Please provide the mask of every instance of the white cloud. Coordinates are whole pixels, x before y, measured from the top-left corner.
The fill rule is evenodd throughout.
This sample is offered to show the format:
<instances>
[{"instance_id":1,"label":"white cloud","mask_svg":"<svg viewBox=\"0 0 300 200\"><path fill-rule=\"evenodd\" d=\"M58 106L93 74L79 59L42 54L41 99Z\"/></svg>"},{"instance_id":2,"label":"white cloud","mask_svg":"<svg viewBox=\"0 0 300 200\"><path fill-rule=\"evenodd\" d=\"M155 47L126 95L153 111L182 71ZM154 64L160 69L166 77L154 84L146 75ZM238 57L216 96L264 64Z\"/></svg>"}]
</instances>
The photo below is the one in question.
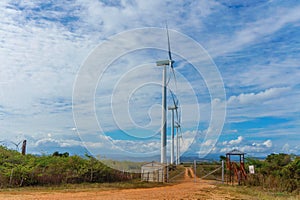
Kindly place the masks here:
<instances>
[{"instance_id":1,"label":"white cloud","mask_svg":"<svg viewBox=\"0 0 300 200\"><path fill-rule=\"evenodd\" d=\"M230 145L235 145L239 144L243 141L243 137L241 136L237 136L239 137L235 140L231 140L227 143Z\"/></svg>"},{"instance_id":2,"label":"white cloud","mask_svg":"<svg viewBox=\"0 0 300 200\"><path fill-rule=\"evenodd\" d=\"M267 140L262 144L264 145L268 148L271 148L272 146L272 141L271 140Z\"/></svg>"},{"instance_id":3,"label":"white cloud","mask_svg":"<svg viewBox=\"0 0 300 200\"><path fill-rule=\"evenodd\" d=\"M252 142L248 139L243 138L245 137L239 136L237 139L228 141L224 141L218 144L216 152L226 153L234 149L237 149L241 151L250 155L254 155L256 153L266 154L266 153L271 151L269 150L272 150L273 145L271 140L269 139L262 142L256 142L258 141Z\"/></svg>"},{"instance_id":4,"label":"white cloud","mask_svg":"<svg viewBox=\"0 0 300 200\"><path fill-rule=\"evenodd\" d=\"M78 24L78 32L82 32L82 34L86 34L85 30L89 30L96 34L102 33L100 37L106 37L129 28L152 27L164 27L166 19L168 21L169 27L176 27L180 30L186 30L194 26L201 28L202 24L202 19L215 12L214 8L220 5L214 1L192 1L194 2L160 1L122 1L108 5L111 3L104 3L100 1L93 0L88 2L81 0L77 0L76 4L81 7L82 12L78 15L82 23ZM182 23L182 19L181 16L184 16L184 20L190 23Z\"/></svg>"},{"instance_id":5,"label":"white cloud","mask_svg":"<svg viewBox=\"0 0 300 200\"><path fill-rule=\"evenodd\" d=\"M70 140L57 139L49 138L45 138L43 139L37 140L35 143L35 148L45 148L49 147L56 148L63 147L67 147L82 146L82 143L80 141Z\"/></svg>"},{"instance_id":6,"label":"white cloud","mask_svg":"<svg viewBox=\"0 0 300 200\"><path fill-rule=\"evenodd\" d=\"M284 153L289 153L290 151L290 145L287 143L283 145L282 150Z\"/></svg>"},{"instance_id":7,"label":"white cloud","mask_svg":"<svg viewBox=\"0 0 300 200\"><path fill-rule=\"evenodd\" d=\"M235 33L225 36L221 36L220 38L216 38L210 42L209 47L209 51L215 57L231 52L235 52L240 50L247 46L260 42L263 38L274 33L278 31L288 24L292 24L299 21L300 17L299 13L300 13L300 6L296 6L292 8L279 8L271 11L267 17L261 18L253 22L246 23L241 30L239 29Z\"/></svg>"},{"instance_id":8,"label":"white cloud","mask_svg":"<svg viewBox=\"0 0 300 200\"><path fill-rule=\"evenodd\" d=\"M235 70L239 71L233 80L229 73L223 76L227 86L234 88L244 87L251 87L255 89L260 90L268 88L275 88L288 87L292 88L298 84L298 78L300 74L299 70L298 59L293 57L295 55L291 55L291 57L286 58L284 54L286 50L285 48L281 49L280 48L275 52L281 56L277 57L267 57L269 58L261 57L252 59L246 63L241 62L245 65L242 67L238 67L232 66ZM289 48L294 48L291 44Z\"/></svg>"},{"instance_id":9,"label":"white cloud","mask_svg":"<svg viewBox=\"0 0 300 200\"><path fill-rule=\"evenodd\" d=\"M284 95L287 92L291 90L291 89L287 87L282 87L284 88L271 88L264 91L262 91L258 93L251 93L245 94L243 93L237 96L232 96L228 99L228 103L229 105L250 104L259 104L264 102L270 99Z\"/></svg>"},{"instance_id":10,"label":"white cloud","mask_svg":"<svg viewBox=\"0 0 300 200\"><path fill-rule=\"evenodd\" d=\"M257 147L263 147L264 146L268 148L271 148L272 146L273 145L271 140L269 139L267 140L262 143L255 143L257 142L252 143L252 146Z\"/></svg>"},{"instance_id":11,"label":"white cloud","mask_svg":"<svg viewBox=\"0 0 300 200\"><path fill-rule=\"evenodd\" d=\"M289 87L281 87L279 88L272 88L268 89L255 93L242 93L236 96L235 95L231 96L228 100L227 121L231 123L237 123L258 118L270 117L275 118L283 118L292 120L296 120L294 113L298 112L300 108L297 106L299 102L296 100L300 97L300 93L293 91L296 89ZM281 126L284 124L274 124L274 126ZM278 128L281 129L281 127L278 127L274 130L276 133Z\"/></svg>"},{"instance_id":12,"label":"white cloud","mask_svg":"<svg viewBox=\"0 0 300 200\"><path fill-rule=\"evenodd\" d=\"M208 140L206 141L201 145L206 146L210 146L214 144L214 141L212 140Z\"/></svg>"}]
</instances>

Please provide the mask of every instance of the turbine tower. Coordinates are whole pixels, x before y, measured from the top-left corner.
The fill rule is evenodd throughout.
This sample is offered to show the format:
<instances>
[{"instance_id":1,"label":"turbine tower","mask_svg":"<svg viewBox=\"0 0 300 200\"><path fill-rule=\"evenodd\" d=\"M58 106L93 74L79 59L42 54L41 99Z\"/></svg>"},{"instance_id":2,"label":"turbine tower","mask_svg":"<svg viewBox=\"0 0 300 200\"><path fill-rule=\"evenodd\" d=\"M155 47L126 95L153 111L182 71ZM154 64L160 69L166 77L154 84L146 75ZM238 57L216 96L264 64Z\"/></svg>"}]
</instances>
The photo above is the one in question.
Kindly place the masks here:
<instances>
[{"instance_id":1,"label":"turbine tower","mask_svg":"<svg viewBox=\"0 0 300 200\"><path fill-rule=\"evenodd\" d=\"M180 163L180 157L179 159L180 151L179 153L180 149L179 143L178 130L179 127L176 123L176 165L179 165Z\"/></svg>"},{"instance_id":2,"label":"turbine tower","mask_svg":"<svg viewBox=\"0 0 300 200\"><path fill-rule=\"evenodd\" d=\"M180 163L180 141L179 137L182 139L182 136L180 123L176 122L175 129L176 127L176 149L177 147L176 154L176 164L179 165ZM181 136L179 136L179 132L181 133Z\"/></svg>"},{"instance_id":3,"label":"turbine tower","mask_svg":"<svg viewBox=\"0 0 300 200\"><path fill-rule=\"evenodd\" d=\"M172 106L168 107L168 110L171 110L172 114L171 115L171 154L170 163L173 164L174 164L174 110L177 109L175 106L170 107Z\"/></svg>"},{"instance_id":4,"label":"turbine tower","mask_svg":"<svg viewBox=\"0 0 300 200\"><path fill-rule=\"evenodd\" d=\"M177 121L175 122L176 134L176 149L177 147L176 152L176 165L179 165L180 163L180 140L179 138L181 138L181 140L183 140L181 128L181 108L178 113L177 109L180 108L178 99L177 100L175 104L175 100L173 100L174 104L175 106L176 104L176 111ZM180 136L179 135L180 133Z\"/></svg>"},{"instance_id":5,"label":"turbine tower","mask_svg":"<svg viewBox=\"0 0 300 200\"><path fill-rule=\"evenodd\" d=\"M167 126L166 111L167 107L166 96L167 83L166 82L166 67L169 66L173 69L173 65L174 61L172 60L170 47L170 43L168 29L167 24L166 26L167 31L168 47L168 52L169 58L168 60L164 60L158 61L156 63L157 66L161 66L163 67L162 86L162 111L161 138L161 163L166 163L166 150L167 140L166 133L167 129L166 124Z\"/></svg>"},{"instance_id":6,"label":"turbine tower","mask_svg":"<svg viewBox=\"0 0 300 200\"><path fill-rule=\"evenodd\" d=\"M162 86L162 116L161 133L161 163L166 163L166 109L167 105L166 98L166 66L169 65L169 60L164 60L160 61L157 61L156 64L158 66L163 66Z\"/></svg>"},{"instance_id":7,"label":"turbine tower","mask_svg":"<svg viewBox=\"0 0 300 200\"><path fill-rule=\"evenodd\" d=\"M175 97L175 96L173 92L170 90L169 89L173 102L173 106L169 106L168 109L169 111L170 109L172 113L171 116L172 121L171 122L171 157L170 161L171 159L171 164L174 164L174 144L175 130L174 113L174 109L176 113L177 122L175 123L178 123L179 119L178 113L177 108L178 110L178 98L176 102ZM176 159L177 161L177 157L176 155ZM178 147L178 144L177 145Z\"/></svg>"}]
</instances>

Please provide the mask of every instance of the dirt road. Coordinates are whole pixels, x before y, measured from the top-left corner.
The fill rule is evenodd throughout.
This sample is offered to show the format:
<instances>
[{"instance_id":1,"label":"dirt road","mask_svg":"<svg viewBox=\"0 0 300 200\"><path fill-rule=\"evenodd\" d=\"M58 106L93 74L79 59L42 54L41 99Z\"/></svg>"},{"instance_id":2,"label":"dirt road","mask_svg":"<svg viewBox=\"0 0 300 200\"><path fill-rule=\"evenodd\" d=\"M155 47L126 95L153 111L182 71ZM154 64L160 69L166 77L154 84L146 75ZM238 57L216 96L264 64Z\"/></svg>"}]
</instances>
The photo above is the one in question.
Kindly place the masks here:
<instances>
[{"instance_id":1,"label":"dirt road","mask_svg":"<svg viewBox=\"0 0 300 200\"><path fill-rule=\"evenodd\" d=\"M223 190L219 190L211 181L207 181L201 180L197 178L197 182L195 183L193 178L194 174L192 168L186 168L185 174L185 178L183 182L175 185L163 187L151 188L135 189L109 190L105 191L101 190L98 191L94 189L89 191L75 191L77 190L61 191L46 192L36 191L30 191L26 192L22 191L8 192L10 191L0 192L0 199L11 200L22 200L26 199L45 200L77 200L96 199L94 200L103 199L142 199L146 200L151 199L163 199L167 200L182 199L212 199L216 200L221 199L233 200L242 199L250 199L246 196L239 196L236 194L231 194ZM189 170L192 177L188 175Z\"/></svg>"}]
</instances>

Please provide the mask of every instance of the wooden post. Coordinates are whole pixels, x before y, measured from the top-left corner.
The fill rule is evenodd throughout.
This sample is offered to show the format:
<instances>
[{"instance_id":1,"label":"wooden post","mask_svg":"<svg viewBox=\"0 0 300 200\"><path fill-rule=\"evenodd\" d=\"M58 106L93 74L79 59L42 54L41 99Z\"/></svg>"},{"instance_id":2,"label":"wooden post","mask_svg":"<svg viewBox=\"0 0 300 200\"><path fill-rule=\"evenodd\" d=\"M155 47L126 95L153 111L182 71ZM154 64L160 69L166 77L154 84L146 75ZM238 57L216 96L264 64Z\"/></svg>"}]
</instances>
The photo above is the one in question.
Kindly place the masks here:
<instances>
[{"instance_id":1,"label":"wooden post","mask_svg":"<svg viewBox=\"0 0 300 200\"><path fill-rule=\"evenodd\" d=\"M26 153L26 145L27 141L25 140L23 140L22 149L22 155L25 155Z\"/></svg>"},{"instance_id":2,"label":"wooden post","mask_svg":"<svg viewBox=\"0 0 300 200\"><path fill-rule=\"evenodd\" d=\"M224 184L224 160L222 160L222 184Z\"/></svg>"},{"instance_id":3,"label":"wooden post","mask_svg":"<svg viewBox=\"0 0 300 200\"><path fill-rule=\"evenodd\" d=\"M196 160L194 160L194 181L196 184Z\"/></svg>"},{"instance_id":4,"label":"wooden post","mask_svg":"<svg viewBox=\"0 0 300 200\"><path fill-rule=\"evenodd\" d=\"M166 161L166 165L164 166L165 172L165 177L164 175L165 179L164 182L166 182L167 184L169 177L169 167L168 158Z\"/></svg>"}]
</instances>

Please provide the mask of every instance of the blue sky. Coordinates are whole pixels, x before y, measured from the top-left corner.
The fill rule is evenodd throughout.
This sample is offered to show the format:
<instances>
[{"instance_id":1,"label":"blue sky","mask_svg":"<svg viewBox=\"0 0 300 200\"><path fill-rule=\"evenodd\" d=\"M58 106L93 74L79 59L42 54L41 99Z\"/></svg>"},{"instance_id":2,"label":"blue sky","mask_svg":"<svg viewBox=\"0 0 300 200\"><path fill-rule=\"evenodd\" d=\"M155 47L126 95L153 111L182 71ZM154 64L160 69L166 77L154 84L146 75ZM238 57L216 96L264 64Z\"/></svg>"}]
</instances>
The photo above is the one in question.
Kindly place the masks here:
<instances>
[{"instance_id":1,"label":"blue sky","mask_svg":"<svg viewBox=\"0 0 300 200\"><path fill-rule=\"evenodd\" d=\"M100 80L95 90L95 114L103 134L99 134L97 127L91 124L92 113L86 113L84 127L77 127L73 119L72 98L76 79L84 63L97 48L115 34L142 28L164 28L166 20L170 29L184 34L200 44L213 61L222 79L226 95L225 99L211 99L211 94L207 87L207 80L199 74L179 55L174 54L176 76L178 80L176 92L182 107L183 152L196 154L203 148L212 146L210 154L223 154L236 147L250 155L259 156L280 152L300 154L299 136L300 120L300 67L299 63L300 21L300 3L295 0L269 0L243 1L233 0L189 1L111 1L89 0L50 1L46 2L39 0L27 2L19 1L12 2L4 0L0 4L0 62L0 142L12 148L16 148L8 141L18 142L24 139L28 139L28 152L38 154L59 151L82 154L88 150L97 154L104 155L111 153L139 153L152 152L156 155L160 145L159 141L161 89L159 83L162 70L155 67L156 59L167 59L167 51L143 49L121 56L113 62ZM218 106L220 102L226 106L226 118L221 134L216 142L204 137L211 132L209 125L213 102ZM177 52L182 44L176 40L175 33L170 33L172 51ZM136 88L136 85L146 80L155 83ZM161 44L167 48L165 35L162 35ZM174 79L170 79L170 87L175 90ZM186 52L192 55L193 49L186 47ZM87 105L83 103L80 108L84 111ZM130 93L127 101L123 100ZM123 110L123 103L128 106ZM172 103L169 96L168 103Z\"/></svg>"}]
</instances>

